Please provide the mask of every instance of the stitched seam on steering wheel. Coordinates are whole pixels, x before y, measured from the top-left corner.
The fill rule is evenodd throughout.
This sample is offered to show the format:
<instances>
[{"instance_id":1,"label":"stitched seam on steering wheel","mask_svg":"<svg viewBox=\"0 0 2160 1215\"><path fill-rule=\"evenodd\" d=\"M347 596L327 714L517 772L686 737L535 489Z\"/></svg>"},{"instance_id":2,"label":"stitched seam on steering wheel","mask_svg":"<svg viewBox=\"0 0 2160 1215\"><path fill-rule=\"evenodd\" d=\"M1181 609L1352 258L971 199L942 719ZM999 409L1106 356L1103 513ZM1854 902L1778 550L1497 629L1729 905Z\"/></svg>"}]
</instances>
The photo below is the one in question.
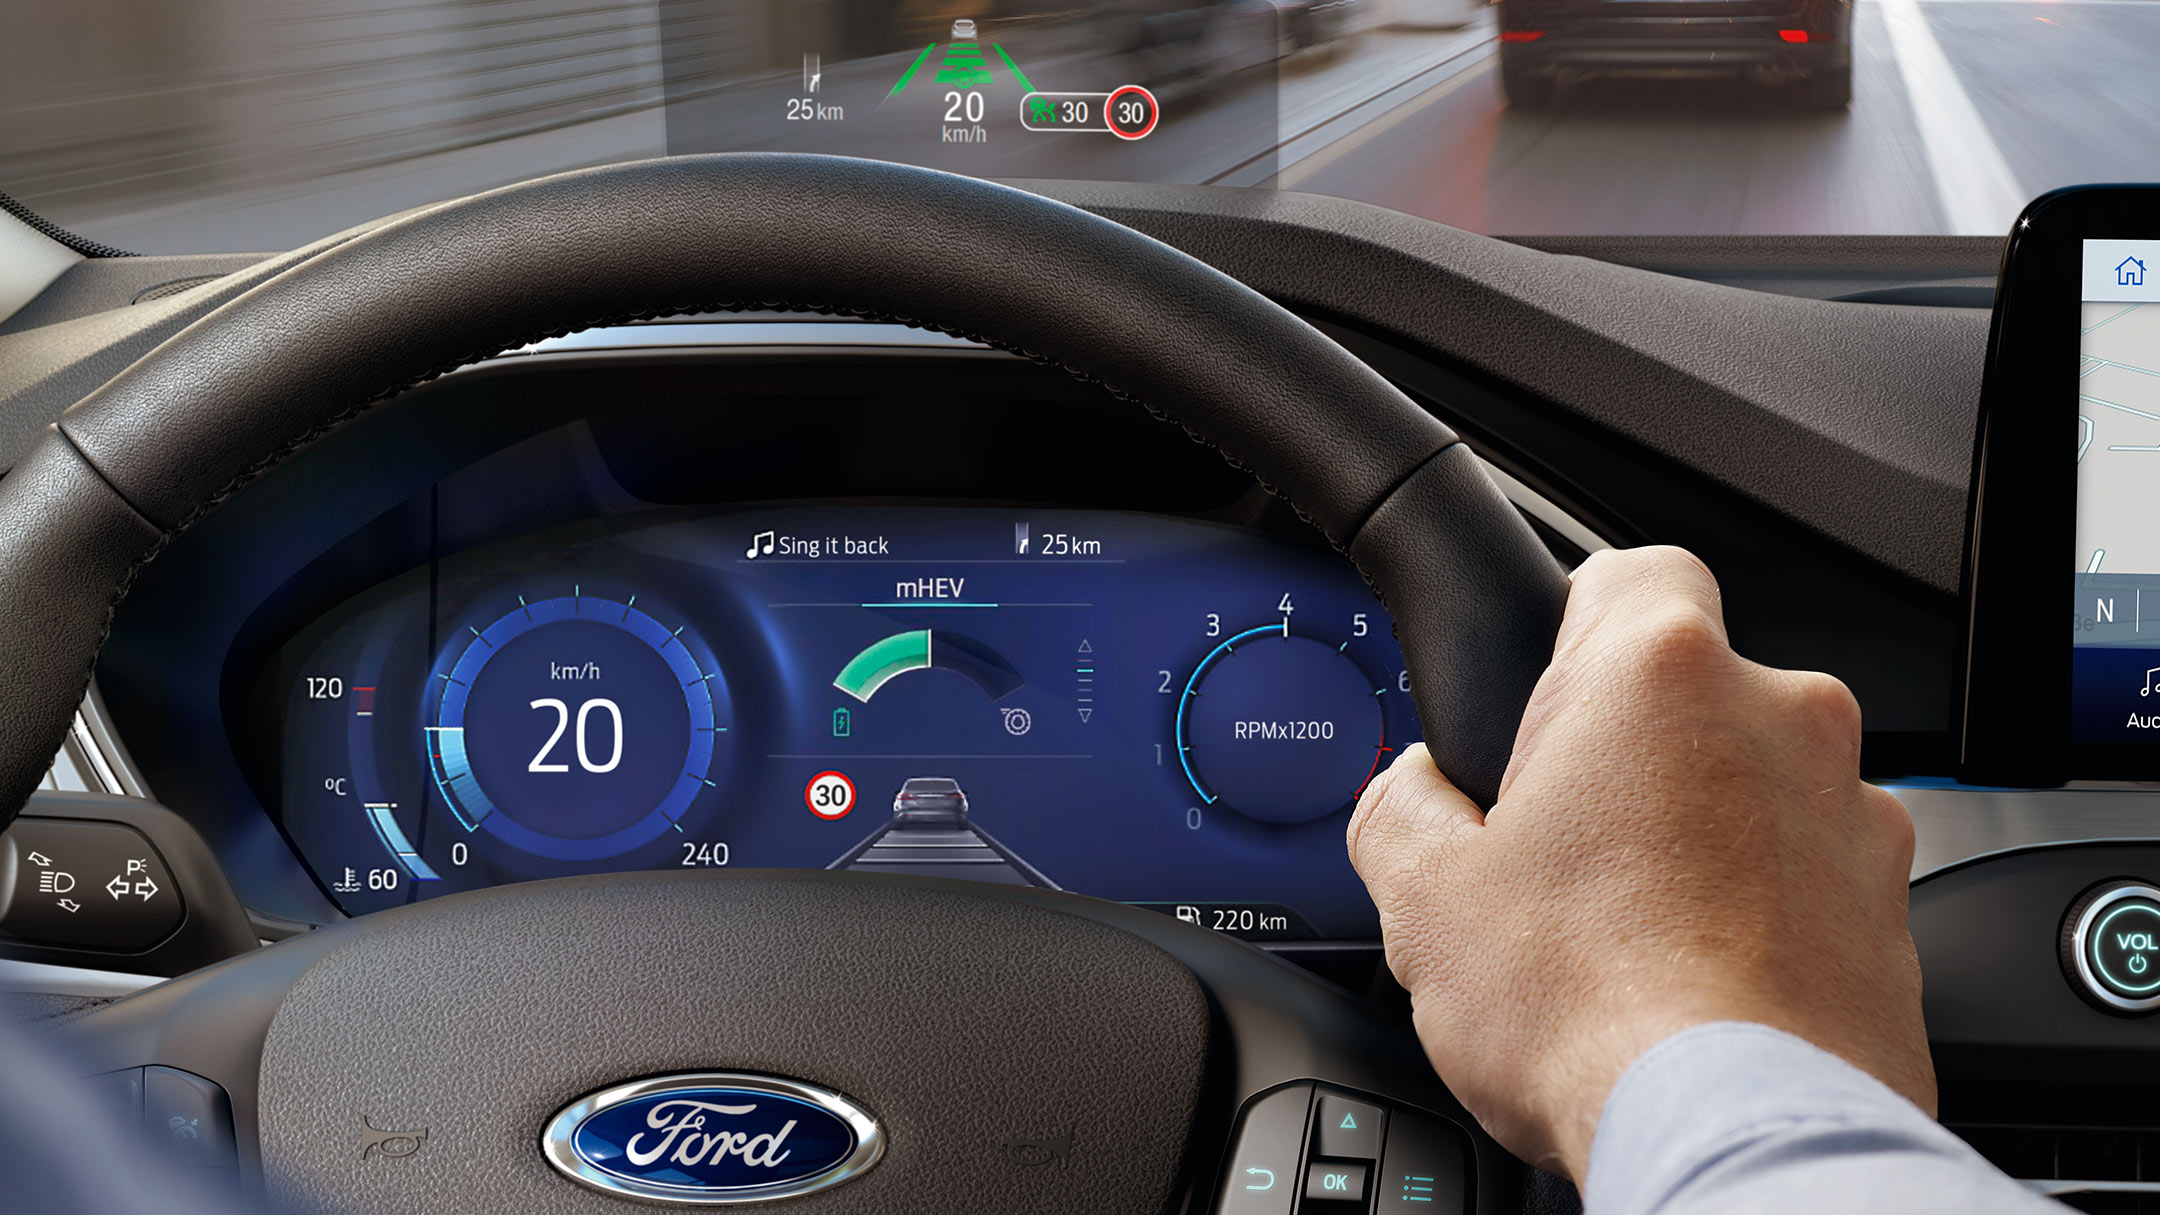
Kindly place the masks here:
<instances>
[{"instance_id":1,"label":"stitched seam on steering wheel","mask_svg":"<svg viewBox=\"0 0 2160 1215\"><path fill-rule=\"evenodd\" d=\"M1263 490L1286 503L1301 520L1317 529L1337 552L1348 559L1377 597L1381 591L1370 573L1350 554L1348 543L1335 541L1303 507L1218 442L1140 396L1055 357L962 329L889 313L831 305L769 301L733 302L640 310L600 317L581 324L551 329L460 358L369 396L321 421L254 462L168 527L159 529L158 539L125 571L112 596L77 698L87 693L98 659L109 639L118 610L142 570L173 541L260 476L270 472L300 450L371 411L376 406L445 375L539 341L589 329L665 317L719 312L778 311L849 316L876 322L897 323L982 344L1064 372L1081 383L1098 385L1116 399L1137 405L1159 421L1176 424L1188 438L1216 452L1230 467L1253 477ZM149 522L149 518L77 447L77 452L130 509ZM1353 538L1370 517L1351 530Z\"/></svg>"}]
</instances>

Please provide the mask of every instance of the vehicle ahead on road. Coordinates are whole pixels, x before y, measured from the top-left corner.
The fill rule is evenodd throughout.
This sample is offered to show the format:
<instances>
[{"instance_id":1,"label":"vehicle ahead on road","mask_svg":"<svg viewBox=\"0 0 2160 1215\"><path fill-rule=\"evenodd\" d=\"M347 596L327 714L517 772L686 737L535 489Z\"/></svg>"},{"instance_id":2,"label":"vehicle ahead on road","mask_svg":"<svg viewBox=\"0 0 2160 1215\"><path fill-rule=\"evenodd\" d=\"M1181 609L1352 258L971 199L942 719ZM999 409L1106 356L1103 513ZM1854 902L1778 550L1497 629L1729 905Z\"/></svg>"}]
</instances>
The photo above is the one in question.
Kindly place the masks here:
<instances>
[{"instance_id":1,"label":"vehicle ahead on road","mask_svg":"<svg viewBox=\"0 0 2160 1215\"><path fill-rule=\"evenodd\" d=\"M968 824L968 800L957 780L946 777L917 777L906 779L893 802L894 826L904 828L965 828Z\"/></svg>"},{"instance_id":2,"label":"vehicle ahead on road","mask_svg":"<svg viewBox=\"0 0 2160 1215\"><path fill-rule=\"evenodd\" d=\"M957 40L971 40L977 37L977 30L976 23L971 19L962 18L954 21L952 27L952 37Z\"/></svg>"},{"instance_id":3,"label":"vehicle ahead on road","mask_svg":"<svg viewBox=\"0 0 2160 1215\"><path fill-rule=\"evenodd\" d=\"M1849 0L1498 0L1501 84L1511 105L1535 109L1549 104L1561 79L1589 75L1672 76L1676 75L1739 76L1772 84L1796 86L1805 105L1827 109L1845 109L1852 99L1852 8Z\"/></svg>"},{"instance_id":4,"label":"vehicle ahead on road","mask_svg":"<svg viewBox=\"0 0 2160 1215\"><path fill-rule=\"evenodd\" d=\"M2160 740L2141 589L2160 589L2148 461L2160 448L2160 245L2150 196L2079 245L2043 211L2017 238L1993 357L1995 282L2023 200L2049 184L2150 174L2160 158L2159 4L1892 1L1798 25L1724 1L1509 5L1509 60L1595 43L1592 20L1635 21L1636 70L1672 71L1663 36L1845 49L1857 21L1869 104L1854 114L1724 113L1713 103L1507 112L1493 31L1437 32L1428 0L1364 0L1356 40L1284 57L1286 0L939 1L280 0L280 22L212 0L26 5L0 57L0 622L0 1212L252 1215L265 1196L323 1215L565 1209L677 1084L831 1099L861 1122L702 1113L712 1143L776 1145L811 1211L1288 1215L1312 1174L1365 1187L1338 1210L1499 1215L1570 1209L1567 1185L1510 1157L1432 1071L1344 839L1356 799L1394 764L1428 757L1491 805L1573 567L1614 545L1680 544L1708 563L1739 654L1844 680L1862 711L1861 769L1911 810L1911 927L1946 1125L2038 1185L2109 1211L2154 1173L2138 1156L2160 1044L2143 988L2160 958L2138 888L2160 880L2160 761L2129 739L2050 774L1971 770L2061 753L2087 710ZM740 1198L742 1150L644 1171L662 1196ZM1075 130L1025 126L1025 94L1069 89ZM2077 539L2075 647L2059 646L2062 541ZM78 1182L141 1192L63 1205L40 1190ZM1645 619L1645 644L1687 639L1691 620Z\"/></svg>"}]
</instances>

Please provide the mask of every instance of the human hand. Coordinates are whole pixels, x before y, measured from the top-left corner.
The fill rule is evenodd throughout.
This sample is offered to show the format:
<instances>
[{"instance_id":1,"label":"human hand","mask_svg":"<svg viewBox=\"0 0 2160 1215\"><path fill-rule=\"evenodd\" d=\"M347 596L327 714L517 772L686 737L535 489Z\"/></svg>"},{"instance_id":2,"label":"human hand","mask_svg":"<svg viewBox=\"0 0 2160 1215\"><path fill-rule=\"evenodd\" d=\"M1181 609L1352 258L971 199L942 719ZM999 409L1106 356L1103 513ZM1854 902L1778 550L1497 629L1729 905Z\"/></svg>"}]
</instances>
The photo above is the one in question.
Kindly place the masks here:
<instances>
[{"instance_id":1,"label":"human hand","mask_svg":"<svg viewBox=\"0 0 2160 1215\"><path fill-rule=\"evenodd\" d=\"M1526 1160L1581 1182L1605 1096L1637 1055L1678 1030L1714 1020L1756 1021L1807 1039L1869 1072L1933 1115L1936 1088L1921 1015L1919 967L1905 918L1914 833L1901 803L1859 779L1860 711L1848 690L1830 675L1769 669L1739 657L1727 644L1716 581L1698 560L1676 548L1599 552L1577 571L1552 662L1531 696L1495 806L1484 814L1440 775L1422 746L1412 747L1366 789L1348 829L1349 854L1380 910L1389 966L1413 997L1417 1030L1439 1074L1498 1141Z\"/></svg>"}]
</instances>

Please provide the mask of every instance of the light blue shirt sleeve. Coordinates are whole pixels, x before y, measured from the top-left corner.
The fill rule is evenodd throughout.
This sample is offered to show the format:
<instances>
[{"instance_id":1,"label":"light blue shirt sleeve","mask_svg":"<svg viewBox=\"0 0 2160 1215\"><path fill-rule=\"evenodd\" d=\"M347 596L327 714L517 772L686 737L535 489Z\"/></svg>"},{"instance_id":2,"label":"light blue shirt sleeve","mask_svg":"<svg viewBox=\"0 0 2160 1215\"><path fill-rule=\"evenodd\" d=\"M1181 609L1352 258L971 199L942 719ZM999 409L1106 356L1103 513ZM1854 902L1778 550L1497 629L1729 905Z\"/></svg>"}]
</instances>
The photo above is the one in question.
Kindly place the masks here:
<instances>
[{"instance_id":1,"label":"light blue shirt sleeve","mask_svg":"<svg viewBox=\"0 0 2160 1215\"><path fill-rule=\"evenodd\" d=\"M1957 1212L1966 1215L2061 1215L2068 1210L2002 1174L1959 1139L1873 1077L1797 1037L1757 1024L1715 1023L1692 1027L1660 1042L1631 1065L1608 1097L1594 1138L1584 1194L1587 1215L1700 1215L1751 1212L1771 1215Z\"/></svg>"}]
</instances>

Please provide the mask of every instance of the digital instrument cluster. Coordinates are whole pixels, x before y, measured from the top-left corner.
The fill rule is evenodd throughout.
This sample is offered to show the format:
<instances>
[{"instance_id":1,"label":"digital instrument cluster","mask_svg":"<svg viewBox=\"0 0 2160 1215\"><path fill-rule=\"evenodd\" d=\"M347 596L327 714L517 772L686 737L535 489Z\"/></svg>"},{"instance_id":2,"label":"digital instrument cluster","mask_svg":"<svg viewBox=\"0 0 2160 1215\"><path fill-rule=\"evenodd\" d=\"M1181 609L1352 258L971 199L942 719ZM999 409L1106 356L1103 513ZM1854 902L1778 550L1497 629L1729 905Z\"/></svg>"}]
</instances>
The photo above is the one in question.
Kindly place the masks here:
<instances>
[{"instance_id":1,"label":"digital instrument cluster","mask_svg":"<svg viewBox=\"0 0 2160 1215\"><path fill-rule=\"evenodd\" d=\"M353 914L474 887L575 873L653 868L829 868L1051 886L1138 904L1254 940L1372 937L1375 913L1344 857L1342 831L1357 794L1419 731L1389 620L1352 569L1334 556L1226 525L1142 514L953 507L838 507L665 511L578 525L432 561L339 607L284 648L283 827L326 890Z\"/></svg>"}]
</instances>

